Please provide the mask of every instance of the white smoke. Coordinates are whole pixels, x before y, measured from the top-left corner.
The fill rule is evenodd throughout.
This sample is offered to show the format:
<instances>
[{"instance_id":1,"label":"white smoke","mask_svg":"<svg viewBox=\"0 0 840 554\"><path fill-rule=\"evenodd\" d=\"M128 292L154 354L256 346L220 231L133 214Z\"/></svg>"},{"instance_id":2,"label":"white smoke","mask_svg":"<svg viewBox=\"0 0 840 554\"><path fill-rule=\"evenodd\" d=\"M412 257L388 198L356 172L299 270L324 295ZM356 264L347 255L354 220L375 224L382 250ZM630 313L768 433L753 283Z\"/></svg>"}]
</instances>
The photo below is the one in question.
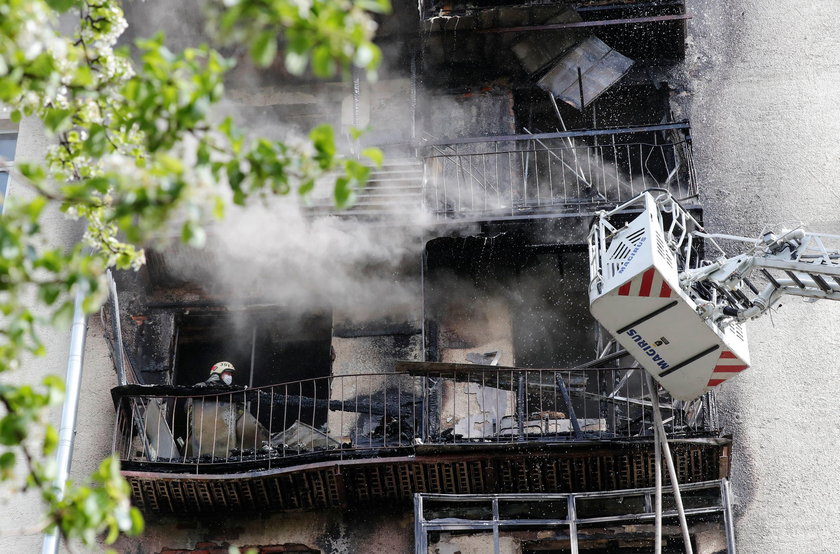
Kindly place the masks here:
<instances>
[{"instance_id":1,"label":"white smoke","mask_svg":"<svg viewBox=\"0 0 840 554\"><path fill-rule=\"evenodd\" d=\"M178 277L201 284L209 295L223 297L231 304L268 302L298 313L315 309L366 309L371 312L387 305L419 302L419 287L405 284L401 276L419 271L423 240L423 226L382 227L349 222L336 217L309 218L295 197L284 197L258 205L231 208L225 220L210 227L206 246L200 255L168 256L167 265Z\"/></svg>"}]
</instances>

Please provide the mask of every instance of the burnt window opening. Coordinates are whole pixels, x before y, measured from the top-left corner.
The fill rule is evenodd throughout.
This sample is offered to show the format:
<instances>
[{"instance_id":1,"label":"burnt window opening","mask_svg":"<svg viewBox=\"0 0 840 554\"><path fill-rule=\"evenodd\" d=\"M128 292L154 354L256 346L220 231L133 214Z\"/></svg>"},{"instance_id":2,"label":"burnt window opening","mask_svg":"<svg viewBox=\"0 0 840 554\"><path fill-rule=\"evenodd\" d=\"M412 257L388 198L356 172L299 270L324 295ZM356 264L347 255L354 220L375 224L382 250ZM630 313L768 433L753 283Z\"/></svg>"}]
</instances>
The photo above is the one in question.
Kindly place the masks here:
<instances>
[{"instance_id":1,"label":"burnt window opening","mask_svg":"<svg viewBox=\"0 0 840 554\"><path fill-rule=\"evenodd\" d=\"M554 2L536 6L511 7L515 2L501 2L502 7L470 5L447 2L432 7L433 0L427 0L427 6L420 9L425 16L444 13L457 17L429 19L423 25L425 32L422 44L425 83L441 87L493 81L502 78L523 82L538 79L544 70L576 44L588 37L595 38L622 55L644 64L668 66L681 62L685 56L686 18L684 3L680 0L653 3L645 2L640 5L585 6Z\"/></svg>"}]
</instances>

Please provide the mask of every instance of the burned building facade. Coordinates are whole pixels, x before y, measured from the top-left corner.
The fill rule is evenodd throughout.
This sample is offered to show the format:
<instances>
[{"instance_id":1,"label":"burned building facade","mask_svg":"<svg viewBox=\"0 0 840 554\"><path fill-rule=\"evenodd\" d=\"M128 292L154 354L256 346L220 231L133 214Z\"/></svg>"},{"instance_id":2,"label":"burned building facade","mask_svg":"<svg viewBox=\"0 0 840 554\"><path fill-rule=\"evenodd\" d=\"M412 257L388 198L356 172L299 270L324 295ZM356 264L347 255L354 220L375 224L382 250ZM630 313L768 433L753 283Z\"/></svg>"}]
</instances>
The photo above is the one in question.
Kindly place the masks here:
<instances>
[{"instance_id":1,"label":"burned building facade","mask_svg":"<svg viewBox=\"0 0 840 554\"><path fill-rule=\"evenodd\" d=\"M709 215L695 169L686 80L695 62L685 59L692 5L681 0L394 2L394 13L380 19L379 43L385 56L379 79L324 82L286 76L279 64L260 74L238 68L228 81L228 108L259 133L291 138L326 120L347 136L349 127L370 128L361 138L343 144L348 157L366 146L380 146L386 158L349 210L335 211L327 189L314 191L301 208L282 203L251 207L211 229L207 250L151 245L141 272L114 274L114 294L95 325L94 370L110 386L97 392L115 408L97 416L94 456L117 451L135 503L146 514L147 533L118 543L125 552L192 552L234 546L268 552L637 552L653 550L655 462L652 394L661 404L695 552L735 552L731 484L733 446L716 390L688 403L649 389L640 368L589 315L587 234L593 216L650 189L665 189L699 220ZM665 487L664 552L684 552L672 496ZM195 388L220 359L236 366L230 388ZM143 35L142 3L128 10Z\"/></svg>"},{"instance_id":2,"label":"burned building facade","mask_svg":"<svg viewBox=\"0 0 840 554\"><path fill-rule=\"evenodd\" d=\"M668 75L683 60L686 12L682 2L453 4L422 1L418 7L399 5L382 22L378 41L387 55L378 81L279 84L269 71L255 86L235 75L228 86L235 111L247 120L285 122L272 132L292 134L325 120L371 129L358 142L347 141L347 156L370 144L382 148L387 158L348 211L338 212L316 191L300 214L262 228L289 235L299 223L317 249L322 237L380 245L343 258L327 246L308 263L298 251L279 245L272 261L232 246L243 227L212 228L209 249L152 248L142 273L118 275L106 327L117 360L123 350L125 384L112 390L116 409L114 441L136 501L152 522L174 522L196 512L235 521L254 517L338 520L357 550L389 535L393 551L633 551L652 543L654 467L650 395L639 369L588 314L588 223L594 211L619 204L646 189L663 187L700 213L688 122L674 117ZM720 437L713 392L690 404L662 397L681 482L685 483L695 546L706 551L725 550L733 541L728 493L729 440ZM298 543L329 552L329 533L292 540L298 533L238 539L237 546ZM235 385L226 390L192 388L218 359L235 365ZM666 546L679 550L675 513L666 511ZM351 514L382 512L378 524ZM340 285L319 276L330 272L343 275ZM394 535L392 527L403 525L414 530Z\"/></svg>"}]
</instances>

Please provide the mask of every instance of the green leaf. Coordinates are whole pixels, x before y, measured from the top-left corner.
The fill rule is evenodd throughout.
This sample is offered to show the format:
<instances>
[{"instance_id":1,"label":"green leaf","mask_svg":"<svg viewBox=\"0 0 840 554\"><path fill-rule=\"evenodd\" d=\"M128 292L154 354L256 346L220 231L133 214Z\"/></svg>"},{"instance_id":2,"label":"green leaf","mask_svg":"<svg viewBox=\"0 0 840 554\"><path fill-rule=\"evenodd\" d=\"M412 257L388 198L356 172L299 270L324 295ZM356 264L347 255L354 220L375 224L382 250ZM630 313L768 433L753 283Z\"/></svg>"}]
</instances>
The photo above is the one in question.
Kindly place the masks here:
<instances>
[{"instance_id":1,"label":"green leaf","mask_svg":"<svg viewBox=\"0 0 840 554\"><path fill-rule=\"evenodd\" d=\"M50 108L46 112L43 118L45 126L48 130L55 132L60 132L69 128L69 127L73 113L70 109Z\"/></svg>"},{"instance_id":2,"label":"green leaf","mask_svg":"<svg viewBox=\"0 0 840 554\"><path fill-rule=\"evenodd\" d=\"M364 185L366 182L370 172L370 168L354 160L349 160L345 162L345 170L348 176L359 185Z\"/></svg>"},{"instance_id":3,"label":"green leaf","mask_svg":"<svg viewBox=\"0 0 840 554\"><path fill-rule=\"evenodd\" d=\"M20 110L13 110L10 115L11 122L18 123L22 120L22 115Z\"/></svg>"},{"instance_id":4,"label":"green leaf","mask_svg":"<svg viewBox=\"0 0 840 554\"><path fill-rule=\"evenodd\" d=\"M252 59L261 67L268 67L276 56L277 50L277 38L274 32L270 31L265 31L260 34L252 41L250 51Z\"/></svg>"},{"instance_id":5,"label":"green leaf","mask_svg":"<svg viewBox=\"0 0 840 554\"><path fill-rule=\"evenodd\" d=\"M61 13L66 11L73 7L77 4L77 0L47 0L47 4L48 4L50 8Z\"/></svg>"},{"instance_id":6,"label":"green leaf","mask_svg":"<svg viewBox=\"0 0 840 554\"><path fill-rule=\"evenodd\" d=\"M54 273L58 273L62 268L65 262L59 250L49 250L44 252L41 256L35 263L35 267L43 268Z\"/></svg>"},{"instance_id":7,"label":"green leaf","mask_svg":"<svg viewBox=\"0 0 840 554\"><path fill-rule=\"evenodd\" d=\"M381 168L384 161L384 156L382 151L378 148L373 147L369 147L362 150L361 155L371 160L377 167L377 168Z\"/></svg>"},{"instance_id":8,"label":"green leaf","mask_svg":"<svg viewBox=\"0 0 840 554\"><path fill-rule=\"evenodd\" d=\"M45 432L42 449L45 456L49 455L53 453L57 445L58 441L58 434L54 427L50 425L48 425L45 430Z\"/></svg>"},{"instance_id":9,"label":"green leaf","mask_svg":"<svg viewBox=\"0 0 840 554\"><path fill-rule=\"evenodd\" d=\"M84 144L85 151L91 156L95 158L101 157L106 151L108 144L107 132L104 126L97 124L92 124L89 130L89 135Z\"/></svg>"},{"instance_id":10,"label":"green leaf","mask_svg":"<svg viewBox=\"0 0 840 554\"><path fill-rule=\"evenodd\" d=\"M47 389L47 404L53 406L61 404L64 398L65 385L63 380L57 376L53 375L49 375L43 379L42 383Z\"/></svg>"},{"instance_id":11,"label":"green leaf","mask_svg":"<svg viewBox=\"0 0 840 554\"><path fill-rule=\"evenodd\" d=\"M213 215L216 219L220 220L224 218L225 210L225 204L224 199L217 195L214 200L213 207Z\"/></svg>"},{"instance_id":12,"label":"green leaf","mask_svg":"<svg viewBox=\"0 0 840 554\"><path fill-rule=\"evenodd\" d=\"M356 0L356 5L363 10L375 13L390 13L391 9L391 4L389 0Z\"/></svg>"},{"instance_id":13,"label":"green leaf","mask_svg":"<svg viewBox=\"0 0 840 554\"><path fill-rule=\"evenodd\" d=\"M316 150L315 158L319 163L320 169L326 169L332 166L333 160L336 153L336 149L334 141L334 131L331 126L326 124L315 127L310 133L310 137Z\"/></svg>"},{"instance_id":14,"label":"green leaf","mask_svg":"<svg viewBox=\"0 0 840 554\"><path fill-rule=\"evenodd\" d=\"M62 304L54 313L52 317L52 324L61 328L68 328L73 319L74 307L72 302L68 301Z\"/></svg>"},{"instance_id":15,"label":"green leaf","mask_svg":"<svg viewBox=\"0 0 840 554\"><path fill-rule=\"evenodd\" d=\"M88 87L94 83L94 77L93 72L88 65L79 65L72 79L72 85L80 87Z\"/></svg>"},{"instance_id":16,"label":"green leaf","mask_svg":"<svg viewBox=\"0 0 840 554\"><path fill-rule=\"evenodd\" d=\"M131 507L130 511L131 523L131 527L129 533L134 535L141 534L144 529L144 521L140 510L135 507Z\"/></svg>"},{"instance_id":17,"label":"green leaf","mask_svg":"<svg viewBox=\"0 0 840 554\"><path fill-rule=\"evenodd\" d=\"M206 239L205 231L199 226L190 221L186 221L182 226L181 233L181 240L185 243L198 248L203 247Z\"/></svg>"},{"instance_id":18,"label":"green leaf","mask_svg":"<svg viewBox=\"0 0 840 554\"><path fill-rule=\"evenodd\" d=\"M40 216L47 203L46 197L37 197L23 207L22 208L22 212L29 217L30 221L35 222Z\"/></svg>"},{"instance_id":19,"label":"green leaf","mask_svg":"<svg viewBox=\"0 0 840 554\"><path fill-rule=\"evenodd\" d=\"M301 196L305 196L311 192L314 188L315 183L314 179L310 179L299 185L298 192Z\"/></svg>"},{"instance_id":20,"label":"green leaf","mask_svg":"<svg viewBox=\"0 0 840 554\"><path fill-rule=\"evenodd\" d=\"M181 174L184 170L184 166L181 160L173 156L166 154L162 154L158 156L158 160L163 170L167 173L173 175Z\"/></svg>"},{"instance_id":21,"label":"green leaf","mask_svg":"<svg viewBox=\"0 0 840 554\"><path fill-rule=\"evenodd\" d=\"M196 165L207 165L210 161L210 153L208 145L204 142L200 142L198 146L196 153Z\"/></svg>"},{"instance_id":22,"label":"green leaf","mask_svg":"<svg viewBox=\"0 0 840 554\"><path fill-rule=\"evenodd\" d=\"M342 209L350 205L354 199L354 192L348 177L343 176L336 179L334 190L334 198L336 206L340 209Z\"/></svg>"},{"instance_id":23,"label":"green leaf","mask_svg":"<svg viewBox=\"0 0 840 554\"><path fill-rule=\"evenodd\" d=\"M322 78L328 77L334 74L335 70L335 66L332 53L330 49L327 45L321 45L313 49L312 56L312 64L315 75Z\"/></svg>"},{"instance_id":24,"label":"green leaf","mask_svg":"<svg viewBox=\"0 0 840 554\"><path fill-rule=\"evenodd\" d=\"M48 282L41 285L38 290L38 295L45 304L52 305L56 300L64 288L56 283Z\"/></svg>"},{"instance_id":25,"label":"green leaf","mask_svg":"<svg viewBox=\"0 0 840 554\"><path fill-rule=\"evenodd\" d=\"M10 478L16 462L16 457L14 452L7 451L0 456L0 475L4 480Z\"/></svg>"},{"instance_id":26,"label":"green leaf","mask_svg":"<svg viewBox=\"0 0 840 554\"><path fill-rule=\"evenodd\" d=\"M13 446L18 444L26 437L27 423L25 419L18 414L14 413L9 413L0 420L0 444L8 446Z\"/></svg>"}]
</instances>

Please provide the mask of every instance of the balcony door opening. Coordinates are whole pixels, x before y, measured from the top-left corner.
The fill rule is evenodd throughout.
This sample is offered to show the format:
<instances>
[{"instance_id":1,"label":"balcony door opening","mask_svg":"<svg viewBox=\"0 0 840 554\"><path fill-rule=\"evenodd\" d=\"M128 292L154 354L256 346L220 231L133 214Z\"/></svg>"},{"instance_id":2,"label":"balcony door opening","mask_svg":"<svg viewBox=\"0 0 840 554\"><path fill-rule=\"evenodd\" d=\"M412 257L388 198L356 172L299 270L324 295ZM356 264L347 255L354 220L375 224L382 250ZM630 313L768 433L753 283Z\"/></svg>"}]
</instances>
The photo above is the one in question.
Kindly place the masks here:
<instances>
[{"instance_id":1,"label":"balcony door opening","mask_svg":"<svg viewBox=\"0 0 840 554\"><path fill-rule=\"evenodd\" d=\"M330 375L331 314L310 314L303 316L278 315L274 313L250 312L234 314L228 312L222 315L216 313L202 314L190 314L178 316L173 383L181 385L191 385L205 380L212 365L222 360L231 362L236 368L234 384L258 387Z\"/></svg>"},{"instance_id":2,"label":"balcony door opening","mask_svg":"<svg viewBox=\"0 0 840 554\"><path fill-rule=\"evenodd\" d=\"M218 361L229 361L236 368L233 385L255 388L260 387L266 392L266 397L275 399L278 403L274 410L249 408L264 427L274 433L291 427L298 422L318 429L327 422L327 407L309 400L329 398L329 378L331 371L331 338L332 318L330 313L295 315L251 311L240 313L224 313L187 314L178 316L173 383L179 385L194 385L207 379L211 366ZM279 408L280 397L288 399L282 402L286 409Z\"/></svg>"},{"instance_id":3,"label":"balcony door opening","mask_svg":"<svg viewBox=\"0 0 840 554\"><path fill-rule=\"evenodd\" d=\"M493 235L435 239L427 244L426 316L432 328L427 334L427 358L431 361L462 363L491 363L490 352L498 352L497 365L540 368L568 368L593 359L596 355L597 325L589 313L587 300L588 270L586 252L579 246L536 244L522 232L501 232Z\"/></svg>"},{"instance_id":4,"label":"balcony door opening","mask_svg":"<svg viewBox=\"0 0 840 554\"><path fill-rule=\"evenodd\" d=\"M576 367L597 357L598 327L588 310L588 268L585 251L579 246L539 243L523 229L498 232L494 235L435 239L427 244L427 279L425 283L427 362L441 362L448 372L455 364L478 364L486 379L470 384L469 366L454 366L461 374L442 386L441 433L469 439L511 436L532 428L534 433L565 433L570 422L567 417L568 407L555 385L558 370ZM571 401L582 426L594 431L606 431L606 423L593 396L599 393L599 379L577 373L565 376L571 389ZM494 377L493 369L487 365L535 370L517 372L515 377Z\"/></svg>"}]
</instances>

